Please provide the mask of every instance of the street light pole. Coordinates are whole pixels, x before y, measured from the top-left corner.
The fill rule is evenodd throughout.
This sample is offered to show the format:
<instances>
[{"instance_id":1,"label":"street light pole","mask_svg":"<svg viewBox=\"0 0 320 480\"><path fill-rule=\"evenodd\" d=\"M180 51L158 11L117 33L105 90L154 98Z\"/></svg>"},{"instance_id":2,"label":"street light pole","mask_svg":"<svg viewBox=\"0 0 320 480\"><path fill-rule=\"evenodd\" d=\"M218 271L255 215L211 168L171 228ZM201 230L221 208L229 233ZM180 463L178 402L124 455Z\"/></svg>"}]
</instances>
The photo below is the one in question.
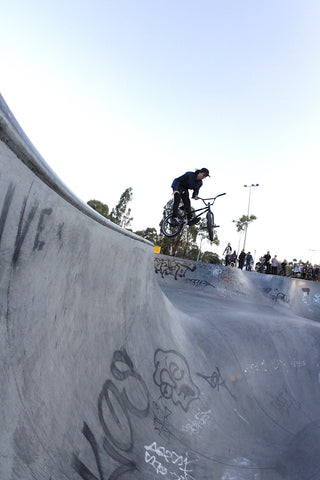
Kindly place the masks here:
<instances>
[{"instance_id":1,"label":"street light pole","mask_svg":"<svg viewBox=\"0 0 320 480\"><path fill-rule=\"evenodd\" d=\"M246 241L247 235L248 224L249 218L250 205L251 195L251 188L253 187L257 187L260 185L258 184L253 184L249 185L245 185L243 186L249 188L249 196L248 205L247 218L248 220L246 224L245 233L243 248L245 250Z\"/></svg>"}]
</instances>

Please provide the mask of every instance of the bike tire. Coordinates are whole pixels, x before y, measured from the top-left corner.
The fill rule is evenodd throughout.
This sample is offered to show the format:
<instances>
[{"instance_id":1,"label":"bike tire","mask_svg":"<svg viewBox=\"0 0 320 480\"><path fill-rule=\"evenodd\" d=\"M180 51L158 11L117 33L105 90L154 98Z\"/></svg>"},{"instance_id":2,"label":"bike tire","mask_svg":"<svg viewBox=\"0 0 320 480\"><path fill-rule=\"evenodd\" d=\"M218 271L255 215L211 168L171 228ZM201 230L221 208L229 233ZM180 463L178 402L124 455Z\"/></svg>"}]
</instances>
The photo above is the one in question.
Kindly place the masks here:
<instances>
[{"instance_id":1,"label":"bike tire","mask_svg":"<svg viewBox=\"0 0 320 480\"><path fill-rule=\"evenodd\" d=\"M161 230L163 234L167 237L174 237L178 235L181 231L183 227L184 223L183 222L183 217L179 215L176 217L178 218L180 223L176 226L171 223L172 222L173 214L171 213L164 219L161 226Z\"/></svg>"},{"instance_id":2,"label":"bike tire","mask_svg":"<svg viewBox=\"0 0 320 480\"><path fill-rule=\"evenodd\" d=\"M207 228L209 236L210 241L213 241L214 237L214 216L212 212L207 212L206 219L207 217Z\"/></svg>"}]
</instances>

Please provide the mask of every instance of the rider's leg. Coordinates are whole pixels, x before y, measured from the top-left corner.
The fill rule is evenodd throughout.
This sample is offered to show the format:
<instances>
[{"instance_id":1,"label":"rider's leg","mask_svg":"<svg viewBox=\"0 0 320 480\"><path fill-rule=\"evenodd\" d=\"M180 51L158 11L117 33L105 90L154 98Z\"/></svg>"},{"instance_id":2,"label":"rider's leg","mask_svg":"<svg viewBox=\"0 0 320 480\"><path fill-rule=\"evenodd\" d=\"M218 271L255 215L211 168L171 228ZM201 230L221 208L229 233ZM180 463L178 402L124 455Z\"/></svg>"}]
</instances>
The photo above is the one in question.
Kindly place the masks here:
<instances>
[{"instance_id":1,"label":"rider's leg","mask_svg":"<svg viewBox=\"0 0 320 480\"><path fill-rule=\"evenodd\" d=\"M191 209L191 205L188 191L187 189L186 191L182 192L181 195L185 209L186 215L187 215L187 219L190 220L192 217Z\"/></svg>"},{"instance_id":2,"label":"rider's leg","mask_svg":"<svg viewBox=\"0 0 320 480\"><path fill-rule=\"evenodd\" d=\"M173 209L172 211L173 217L178 217L178 208L180 203L180 199L181 197L180 193L176 192L174 195Z\"/></svg>"}]
</instances>

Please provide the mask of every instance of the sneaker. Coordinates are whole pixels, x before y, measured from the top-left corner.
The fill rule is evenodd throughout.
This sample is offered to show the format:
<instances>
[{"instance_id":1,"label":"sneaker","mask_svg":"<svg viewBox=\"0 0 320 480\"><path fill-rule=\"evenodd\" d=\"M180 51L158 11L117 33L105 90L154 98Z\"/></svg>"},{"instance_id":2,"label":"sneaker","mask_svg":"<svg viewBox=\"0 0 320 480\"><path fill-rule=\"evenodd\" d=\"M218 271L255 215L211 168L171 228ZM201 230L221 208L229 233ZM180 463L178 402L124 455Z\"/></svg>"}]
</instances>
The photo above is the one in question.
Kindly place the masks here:
<instances>
[{"instance_id":1,"label":"sneaker","mask_svg":"<svg viewBox=\"0 0 320 480\"><path fill-rule=\"evenodd\" d=\"M170 222L171 226L175 227L179 225L180 223L179 218L177 217L173 217Z\"/></svg>"},{"instance_id":2,"label":"sneaker","mask_svg":"<svg viewBox=\"0 0 320 480\"><path fill-rule=\"evenodd\" d=\"M194 225L199 223L201 219L196 217L188 220L188 225L191 226L189 225Z\"/></svg>"}]
</instances>

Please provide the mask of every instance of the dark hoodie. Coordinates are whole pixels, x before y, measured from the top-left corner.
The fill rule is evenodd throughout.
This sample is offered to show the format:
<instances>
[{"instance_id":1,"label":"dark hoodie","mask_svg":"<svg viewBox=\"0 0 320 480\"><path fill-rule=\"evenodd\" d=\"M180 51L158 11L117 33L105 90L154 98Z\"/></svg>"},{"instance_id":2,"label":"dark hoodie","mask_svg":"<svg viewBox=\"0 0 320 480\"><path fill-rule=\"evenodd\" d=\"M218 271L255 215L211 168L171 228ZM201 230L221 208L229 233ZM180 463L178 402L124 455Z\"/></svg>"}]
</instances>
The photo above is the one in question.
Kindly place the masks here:
<instances>
[{"instance_id":1,"label":"dark hoodie","mask_svg":"<svg viewBox=\"0 0 320 480\"><path fill-rule=\"evenodd\" d=\"M171 186L172 187L174 191L178 191L181 193L184 191L191 189L193 192L192 198L198 196L199 190L203 184L202 180L198 180L197 177L197 173L195 172L186 172L185 174L177 178L175 178Z\"/></svg>"}]
</instances>

